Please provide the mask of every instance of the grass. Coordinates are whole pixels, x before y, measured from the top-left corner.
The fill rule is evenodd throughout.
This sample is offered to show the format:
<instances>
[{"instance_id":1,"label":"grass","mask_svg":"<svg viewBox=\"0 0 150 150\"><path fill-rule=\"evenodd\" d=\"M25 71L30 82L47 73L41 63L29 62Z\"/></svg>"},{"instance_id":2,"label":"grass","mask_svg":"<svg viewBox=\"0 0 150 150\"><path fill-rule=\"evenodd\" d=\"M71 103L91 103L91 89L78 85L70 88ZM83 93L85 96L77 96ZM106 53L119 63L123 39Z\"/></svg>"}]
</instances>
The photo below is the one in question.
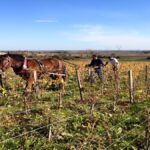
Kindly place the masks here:
<instances>
[{"instance_id":1,"label":"grass","mask_svg":"<svg viewBox=\"0 0 150 150\"><path fill-rule=\"evenodd\" d=\"M82 67L88 61L79 61L77 62L80 66L80 71L82 71L81 80L84 87L84 101L80 100L79 92L73 68L69 68L69 76L62 99L63 99L63 108L58 108L58 97L59 91L51 91L47 82L41 82L40 86L41 90L41 97L37 97L34 93L27 97L27 108L24 107L23 99L25 98L22 95L24 82L18 77L13 74L11 70L8 72L9 78L5 81L7 86L13 90L7 90L7 96L1 95L0 102L0 116L1 120L0 125L0 149L4 150L25 149L46 150L50 149L63 150L77 149L88 150L105 149L108 147L113 150L120 150L124 148L129 149L144 149L145 143L145 138L143 135L145 134L147 114L146 108L150 107L150 97L146 95L146 87L144 81L144 75L142 70L144 65L142 64L149 62L141 62L139 68L139 63L133 62L122 63L120 75L120 82L121 88L118 97L118 101L117 105L114 105L116 95L116 91L114 87L114 82L113 78L109 77L111 75L109 65L105 72L107 81L105 82L102 93L102 87L99 81L92 85L86 81L87 71ZM130 104L129 101L128 91L127 68L129 63L132 69L133 67L135 84L135 104ZM49 119L51 120L52 134L51 141L48 141L49 125ZM94 110L91 114L91 107L94 103ZM28 107L28 113L26 110Z\"/></svg>"}]
</instances>

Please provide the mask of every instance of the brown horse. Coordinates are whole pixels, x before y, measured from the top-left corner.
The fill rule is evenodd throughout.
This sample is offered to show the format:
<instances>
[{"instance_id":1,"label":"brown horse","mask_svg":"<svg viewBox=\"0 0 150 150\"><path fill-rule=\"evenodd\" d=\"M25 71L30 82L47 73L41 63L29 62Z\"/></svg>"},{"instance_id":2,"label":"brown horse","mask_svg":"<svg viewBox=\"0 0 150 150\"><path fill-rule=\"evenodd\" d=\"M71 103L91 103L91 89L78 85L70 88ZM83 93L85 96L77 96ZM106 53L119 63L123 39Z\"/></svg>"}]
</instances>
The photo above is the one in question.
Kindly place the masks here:
<instances>
[{"instance_id":1,"label":"brown horse","mask_svg":"<svg viewBox=\"0 0 150 150\"><path fill-rule=\"evenodd\" d=\"M21 76L25 81L26 79L26 84L25 93L31 92L34 84L36 83L37 79L43 76L48 76L52 78L52 79L56 79L59 75L61 75L64 81L66 78L66 66L63 61L60 60L56 58L50 58L39 60L31 58L27 58L21 55L17 54L6 54L0 56L0 69L4 72L11 67L17 75Z\"/></svg>"}]
</instances>

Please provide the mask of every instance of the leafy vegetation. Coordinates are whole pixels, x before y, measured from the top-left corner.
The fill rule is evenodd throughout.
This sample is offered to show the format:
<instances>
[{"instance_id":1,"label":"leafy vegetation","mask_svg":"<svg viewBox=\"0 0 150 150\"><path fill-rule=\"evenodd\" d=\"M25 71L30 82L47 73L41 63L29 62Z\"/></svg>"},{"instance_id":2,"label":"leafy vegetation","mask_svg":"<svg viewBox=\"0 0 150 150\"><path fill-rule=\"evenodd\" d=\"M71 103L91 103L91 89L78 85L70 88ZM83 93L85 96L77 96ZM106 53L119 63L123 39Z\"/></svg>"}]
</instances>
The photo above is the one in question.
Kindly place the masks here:
<instances>
[{"instance_id":1,"label":"leafy vegetation","mask_svg":"<svg viewBox=\"0 0 150 150\"><path fill-rule=\"evenodd\" d=\"M50 149L59 150L73 150L78 149L83 150L106 149L110 150L133 149L133 150L140 149L144 149L145 143L145 136L147 113L146 108L150 107L150 97L147 93L147 85L144 78L144 69L145 65L150 65L150 63L145 61L143 62L122 62L120 70L120 90L118 96L115 87L115 83L111 67L109 66L104 70L105 80L103 85L98 79L93 84L87 83L88 74L88 70L84 67L88 60L76 61L72 61L80 66L81 79L84 89L84 101L80 101L80 97L74 69L74 68L68 65L68 80L65 86L65 90L62 97L63 101L63 107L60 109L58 103L59 91L54 91L50 90L50 85L51 81L47 79L42 80L39 84L40 88L38 95L34 93L30 94L27 98L22 96L23 91L24 81L13 73L10 69L4 83L5 85L5 89L1 89L0 108L0 149L4 150L25 149L46 150ZM134 79L135 104L130 104L128 93L128 76L127 72L129 69L133 69ZM52 133L51 139L48 140L50 127L51 127ZM93 110L90 109L94 106ZM114 103L117 99L117 103Z\"/></svg>"}]
</instances>

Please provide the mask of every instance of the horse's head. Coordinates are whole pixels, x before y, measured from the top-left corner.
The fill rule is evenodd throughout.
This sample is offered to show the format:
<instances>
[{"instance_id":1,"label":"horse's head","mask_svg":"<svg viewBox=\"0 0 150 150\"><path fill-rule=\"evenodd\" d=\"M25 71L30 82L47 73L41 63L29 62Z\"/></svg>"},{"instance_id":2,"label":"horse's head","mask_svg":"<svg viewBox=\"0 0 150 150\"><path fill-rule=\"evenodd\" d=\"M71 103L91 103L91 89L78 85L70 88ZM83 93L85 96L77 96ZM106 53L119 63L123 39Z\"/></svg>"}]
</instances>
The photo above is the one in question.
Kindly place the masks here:
<instances>
[{"instance_id":1,"label":"horse's head","mask_svg":"<svg viewBox=\"0 0 150 150\"><path fill-rule=\"evenodd\" d=\"M10 68L12 64L11 57L8 55L4 55L0 56L0 68L3 72Z\"/></svg>"}]
</instances>

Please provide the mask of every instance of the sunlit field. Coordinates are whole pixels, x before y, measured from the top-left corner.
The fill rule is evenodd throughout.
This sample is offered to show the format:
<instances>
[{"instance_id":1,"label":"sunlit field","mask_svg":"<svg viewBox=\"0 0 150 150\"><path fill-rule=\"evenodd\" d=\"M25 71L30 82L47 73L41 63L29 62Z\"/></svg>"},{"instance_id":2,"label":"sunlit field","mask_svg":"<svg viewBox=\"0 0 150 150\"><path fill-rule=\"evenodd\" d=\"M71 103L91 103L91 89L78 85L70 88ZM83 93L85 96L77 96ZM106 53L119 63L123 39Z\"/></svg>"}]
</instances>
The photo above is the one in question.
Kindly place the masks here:
<instances>
[{"instance_id":1,"label":"sunlit field","mask_svg":"<svg viewBox=\"0 0 150 150\"><path fill-rule=\"evenodd\" d=\"M81 101L75 69L75 66L66 62L68 75L64 90L52 90L51 85L52 81L48 78L38 81L39 88L38 93L34 92L27 96L23 96L23 90L25 86L25 82L20 77L15 75L11 69L7 71L4 79L4 88L1 88L0 107L0 149L5 150L25 149L30 150L34 149L37 150L46 150L50 149L61 150L116 150L130 149L133 150L146 148L146 140L148 109L150 106L150 61L121 61L120 64L119 74L117 84L110 64L105 67L103 75L104 79L103 82L96 77L93 82L89 82L88 68L84 66L90 62L90 60L75 60L71 61L67 61L78 65L79 75L82 87L83 97ZM128 71L132 69L133 77L133 84L134 102L130 103L129 92L129 80ZM54 81L55 85L62 81ZM148 66L148 74L145 68ZM60 106L60 97L62 101ZM118 87L119 91L115 88Z\"/></svg>"}]
</instances>

